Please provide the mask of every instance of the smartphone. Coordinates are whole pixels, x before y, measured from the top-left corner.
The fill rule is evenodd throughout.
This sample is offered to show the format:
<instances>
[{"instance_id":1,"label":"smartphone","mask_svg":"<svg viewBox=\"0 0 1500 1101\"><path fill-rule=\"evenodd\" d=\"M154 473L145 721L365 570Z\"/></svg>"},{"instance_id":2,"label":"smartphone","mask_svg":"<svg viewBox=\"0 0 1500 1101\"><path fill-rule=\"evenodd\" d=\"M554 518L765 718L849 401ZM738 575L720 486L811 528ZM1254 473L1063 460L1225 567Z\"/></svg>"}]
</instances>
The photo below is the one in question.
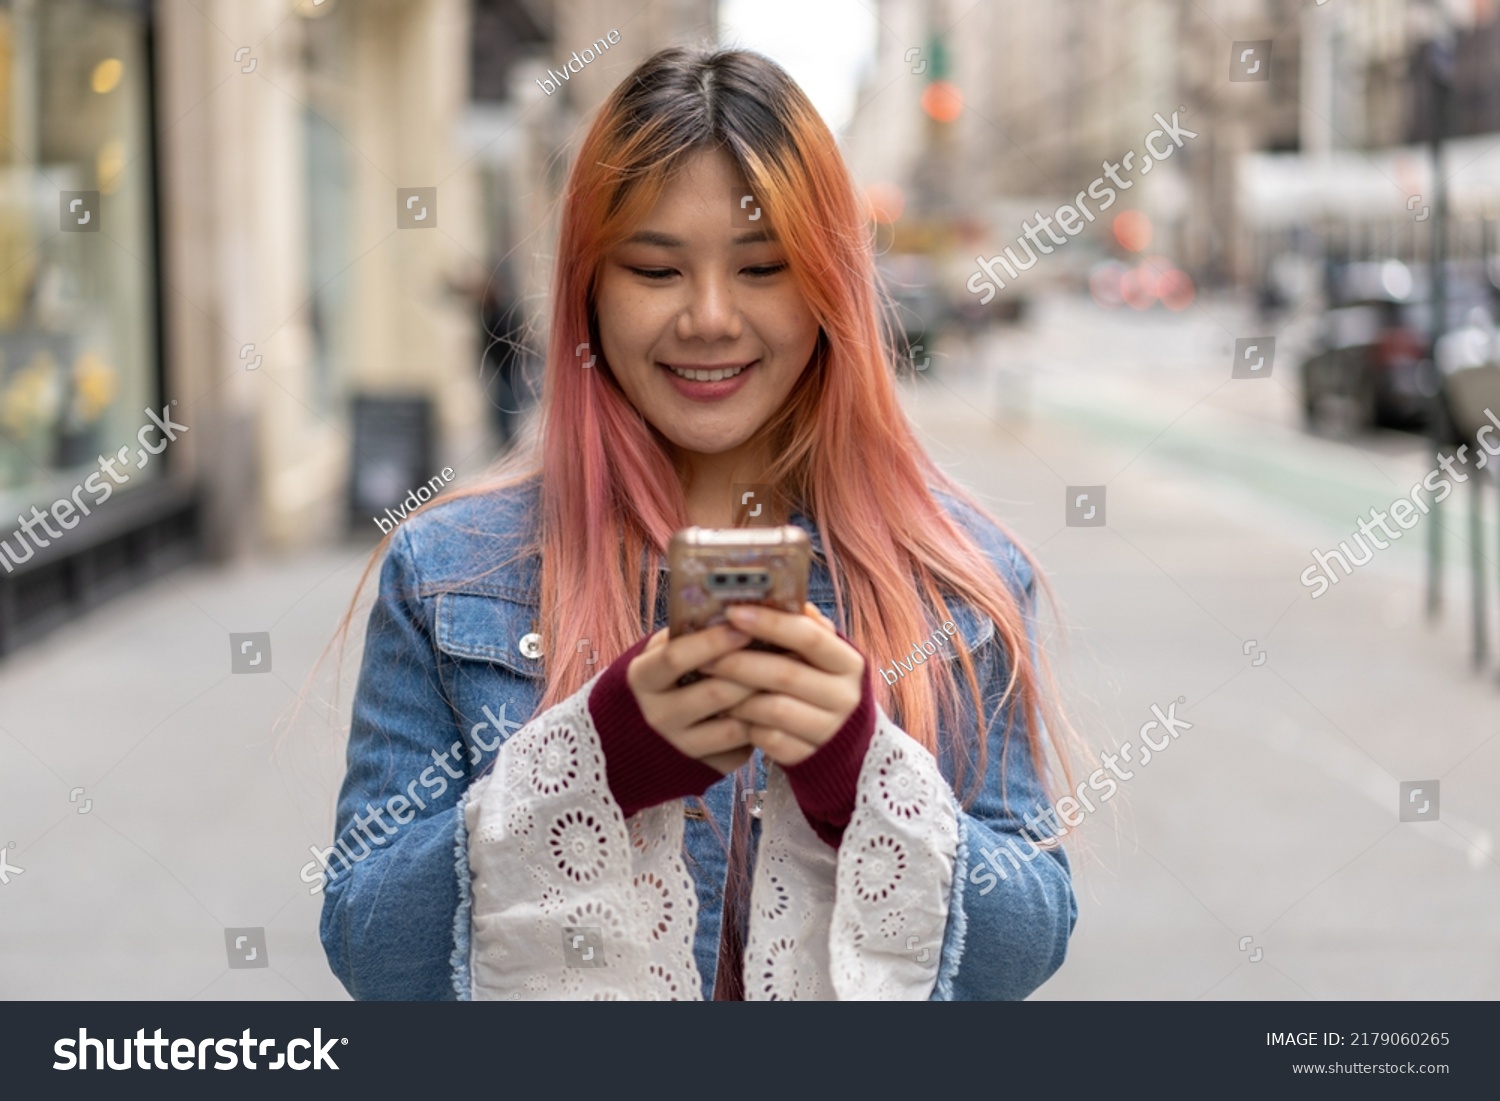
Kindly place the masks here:
<instances>
[{"instance_id":1,"label":"smartphone","mask_svg":"<svg viewBox=\"0 0 1500 1101\"><path fill-rule=\"evenodd\" d=\"M727 622L724 609L734 603L757 603L799 615L806 600L811 548L806 532L793 525L777 527L718 529L691 527L675 532L668 549L669 585L669 638L673 638ZM753 639L746 648L785 652L783 647ZM687 684L701 678L695 671L684 676L678 683Z\"/></svg>"}]
</instances>

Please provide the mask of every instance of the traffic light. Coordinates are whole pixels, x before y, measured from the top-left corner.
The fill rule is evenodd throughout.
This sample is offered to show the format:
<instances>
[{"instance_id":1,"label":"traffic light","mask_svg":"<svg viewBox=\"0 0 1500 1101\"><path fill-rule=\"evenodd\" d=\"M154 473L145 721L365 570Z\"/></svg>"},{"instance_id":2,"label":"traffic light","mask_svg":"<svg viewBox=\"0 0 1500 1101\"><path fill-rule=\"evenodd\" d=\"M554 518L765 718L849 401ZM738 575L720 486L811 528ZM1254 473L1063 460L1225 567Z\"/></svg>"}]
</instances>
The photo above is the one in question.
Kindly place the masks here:
<instances>
[{"instance_id":1,"label":"traffic light","mask_svg":"<svg viewBox=\"0 0 1500 1101\"><path fill-rule=\"evenodd\" d=\"M944 39L941 35L935 34L928 39L927 50L931 62L927 69L927 84L920 97L921 109L933 120L940 123L951 123L959 117L963 108L963 97L957 86L947 79L950 67L949 52Z\"/></svg>"}]
</instances>

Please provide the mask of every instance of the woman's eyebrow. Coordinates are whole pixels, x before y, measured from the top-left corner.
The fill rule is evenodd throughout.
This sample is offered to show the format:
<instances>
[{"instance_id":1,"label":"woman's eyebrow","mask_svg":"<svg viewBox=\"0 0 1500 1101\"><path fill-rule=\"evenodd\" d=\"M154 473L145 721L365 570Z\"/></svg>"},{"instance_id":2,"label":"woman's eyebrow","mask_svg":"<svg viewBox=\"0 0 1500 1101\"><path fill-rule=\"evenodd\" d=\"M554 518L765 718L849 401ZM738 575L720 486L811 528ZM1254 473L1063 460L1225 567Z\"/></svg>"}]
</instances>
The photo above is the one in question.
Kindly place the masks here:
<instances>
[{"instance_id":1,"label":"woman's eyebrow","mask_svg":"<svg viewBox=\"0 0 1500 1101\"><path fill-rule=\"evenodd\" d=\"M738 235L731 243L735 245L740 245L765 242L777 242L778 238L773 230L767 228L754 230Z\"/></svg>"},{"instance_id":2,"label":"woman's eyebrow","mask_svg":"<svg viewBox=\"0 0 1500 1101\"><path fill-rule=\"evenodd\" d=\"M663 233L644 230L635 233L625 240L624 244L642 244L670 248L682 248L686 243L679 239Z\"/></svg>"},{"instance_id":3,"label":"woman's eyebrow","mask_svg":"<svg viewBox=\"0 0 1500 1101\"><path fill-rule=\"evenodd\" d=\"M642 230L632 234L623 244L638 244L669 248L686 248L686 242L671 235L655 231ZM767 229L756 229L736 236L731 243L736 246L764 242L775 242L779 240L773 230Z\"/></svg>"}]
</instances>

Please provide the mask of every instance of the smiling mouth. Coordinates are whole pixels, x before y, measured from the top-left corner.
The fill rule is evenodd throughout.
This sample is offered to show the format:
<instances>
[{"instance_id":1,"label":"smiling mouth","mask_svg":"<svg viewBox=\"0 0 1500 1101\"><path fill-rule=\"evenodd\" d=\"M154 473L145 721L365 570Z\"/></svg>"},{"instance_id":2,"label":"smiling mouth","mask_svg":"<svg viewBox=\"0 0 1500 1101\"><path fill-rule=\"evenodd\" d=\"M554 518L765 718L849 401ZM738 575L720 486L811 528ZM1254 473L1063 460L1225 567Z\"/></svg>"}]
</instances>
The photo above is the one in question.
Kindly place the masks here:
<instances>
[{"instance_id":1,"label":"smiling mouth","mask_svg":"<svg viewBox=\"0 0 1500 1101\"><path fill-rule=\"evenodd\" d=\"M750 364L745 364L707 369L687 368L681 368L667 364L662 365L669 370L685 380L700 382L714 382L732 378L743 372Z\"/></svg>"}]
</instances>

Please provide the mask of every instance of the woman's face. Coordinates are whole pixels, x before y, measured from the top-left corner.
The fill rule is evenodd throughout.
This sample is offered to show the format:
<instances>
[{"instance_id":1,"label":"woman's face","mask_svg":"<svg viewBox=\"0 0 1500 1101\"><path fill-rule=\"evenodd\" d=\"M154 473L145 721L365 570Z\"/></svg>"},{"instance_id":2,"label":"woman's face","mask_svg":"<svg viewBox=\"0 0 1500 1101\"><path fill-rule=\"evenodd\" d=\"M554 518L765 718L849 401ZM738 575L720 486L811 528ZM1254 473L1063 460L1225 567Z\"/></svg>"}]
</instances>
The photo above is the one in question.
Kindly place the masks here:
<instances>
[{"instance_id":1,"label":"woman's face","mask_svg":"<svg viewBox=\"0 0 1500 1101\"><path fill-rule=\"evenodd\" d=\"M639 412L679 450L704 455L722 454L743 445L783 404L812 356L819 329L787 266L786 254L764 217L749 221L755 201L740 205L749 188L731 156L718 150L694 155L667 184L656 205L628 240L606 256L595 295L603 354L624 392Z\"/></svg>"}]
</instances>

